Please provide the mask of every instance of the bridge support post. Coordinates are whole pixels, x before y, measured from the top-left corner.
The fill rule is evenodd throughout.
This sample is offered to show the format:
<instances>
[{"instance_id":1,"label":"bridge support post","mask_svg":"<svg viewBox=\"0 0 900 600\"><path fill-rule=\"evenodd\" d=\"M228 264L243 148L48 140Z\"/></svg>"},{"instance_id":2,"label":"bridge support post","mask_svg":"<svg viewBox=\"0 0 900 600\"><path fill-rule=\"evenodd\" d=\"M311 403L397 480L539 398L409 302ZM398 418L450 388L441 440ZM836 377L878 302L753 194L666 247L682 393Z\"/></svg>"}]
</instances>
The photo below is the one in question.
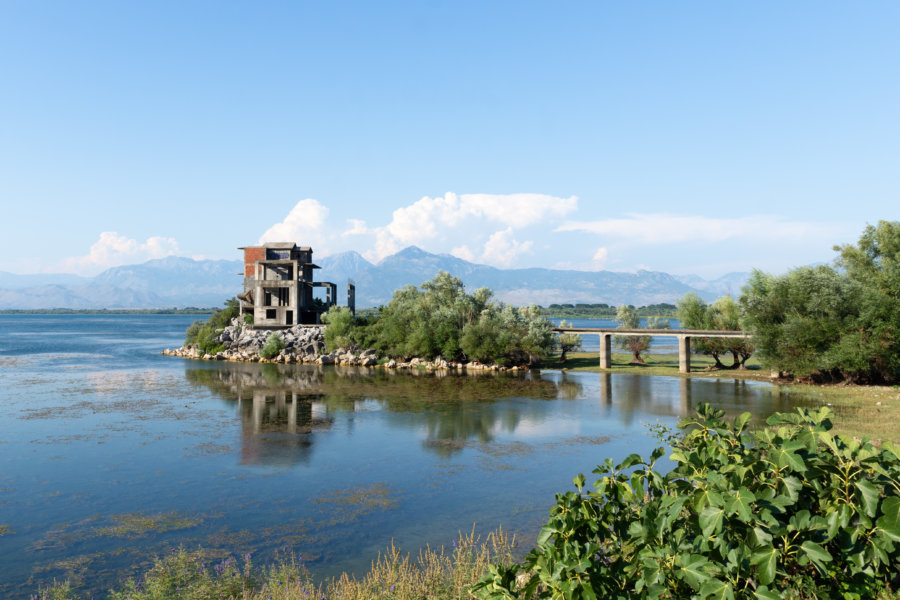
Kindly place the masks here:
<instances>
[{"instance_id":1,"label":"bridge support post","mask_svg":"<svg viewBox=\"0 0 900 600\"><path fill-rule=\"evenodd\" d=\"M679 344L679 373L690 373L690 353L691 351L690 336L684 335L678 336Z\"/></svg>"},{"instance_id":2,"label":"bridge support post","mask_svg":"<svg viewBox=\"0 0 900 600\"><path fill-rule=\"evenodd\" d=\"M603 369L607 369L611 368L611 334L605 333L599 333L600 340L599 367Z\"/></svg>"}]
</instances>

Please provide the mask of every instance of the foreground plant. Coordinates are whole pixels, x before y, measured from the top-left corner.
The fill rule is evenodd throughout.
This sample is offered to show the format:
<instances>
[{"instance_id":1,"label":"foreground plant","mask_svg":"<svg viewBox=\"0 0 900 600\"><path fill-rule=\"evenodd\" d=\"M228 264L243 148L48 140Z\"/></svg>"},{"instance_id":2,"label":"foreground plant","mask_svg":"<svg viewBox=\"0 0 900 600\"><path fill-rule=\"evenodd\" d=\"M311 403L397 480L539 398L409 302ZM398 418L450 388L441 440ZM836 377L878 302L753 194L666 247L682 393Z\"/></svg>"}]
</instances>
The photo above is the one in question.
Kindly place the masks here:
<instances>
[{"instance_id":1,"label":"foreground plant","mask_svg":"<svg viewBox=\"0 0 900 600\"><path fill-rule=\"evenodd\" d=\"M479 598L556 598L573 599L618 598L779 599L784 597L854 599L884 597L900 585L900 450L888 441L879 449L868 442L831 434L830 409L773 415L767 422L770 428L748 432L749 412L728 423L722 411L702 405L697 417L680 422L681 435L672 439L674 468L666 476L656 470L656 462L666 451L657 447L648 462L634 453L616 467L610 459L593 472L600 475L592 491L584 492L585 476L575 477L576 490L559 495L535 547L521 564L493 566L473 590Z\"/></svg>"},{"instance_id":2,"label":"foreground plant","mask_svg":"<svg viewBox=\"0 0 900 600\"><path fill-rule=\"evenodd\" d=\"M324 583L315 583L299 556L282 557L264 568L254 568L248 555L241 562L231 558L210 563L202 550L173 549L170 554L156 559L153 566L140 577L126 581L116 590L110 590L108 600L312 600L368 600L375 598L398 600L456 600L471 597L469 590L494 562L512 562L515 543L514 536L507 535L500 529L482 539L474 534L461 535L450 550L427 548L414 557L402 552L393 545L374 560L368 573L359 578L345 574ZM40 590L31 600L87 600L86 596L74 590L68 582L60 582Z\"/></svg>"}]
</instances>

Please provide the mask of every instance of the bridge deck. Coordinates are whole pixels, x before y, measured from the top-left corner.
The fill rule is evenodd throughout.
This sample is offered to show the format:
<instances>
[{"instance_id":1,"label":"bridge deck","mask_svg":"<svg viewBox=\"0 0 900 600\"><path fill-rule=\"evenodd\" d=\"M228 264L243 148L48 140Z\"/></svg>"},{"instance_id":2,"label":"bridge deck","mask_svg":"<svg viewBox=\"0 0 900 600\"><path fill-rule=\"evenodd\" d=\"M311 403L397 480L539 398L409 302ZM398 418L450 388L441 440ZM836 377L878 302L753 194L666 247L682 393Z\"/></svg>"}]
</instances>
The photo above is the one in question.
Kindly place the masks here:
<instances>
[{"instance_id":1,"label":"bridge deck","mask_svg":"<svg viewBox=\"0 0 900 600\"><path fill-rule=\"evenodd\" d=\"M557 327L552 330L557 333L598 334L601 340L599 358L601 368L607 369L611 368L611 341L613 335L626 336L673 336L678 338L679 354L679 373L690 373L690 350L691 338L698 337L735 338L751 338L748 333L741 331L702 330L680 329L636 329L602 328L564 327Z\"/></svg>"}]
</instances>

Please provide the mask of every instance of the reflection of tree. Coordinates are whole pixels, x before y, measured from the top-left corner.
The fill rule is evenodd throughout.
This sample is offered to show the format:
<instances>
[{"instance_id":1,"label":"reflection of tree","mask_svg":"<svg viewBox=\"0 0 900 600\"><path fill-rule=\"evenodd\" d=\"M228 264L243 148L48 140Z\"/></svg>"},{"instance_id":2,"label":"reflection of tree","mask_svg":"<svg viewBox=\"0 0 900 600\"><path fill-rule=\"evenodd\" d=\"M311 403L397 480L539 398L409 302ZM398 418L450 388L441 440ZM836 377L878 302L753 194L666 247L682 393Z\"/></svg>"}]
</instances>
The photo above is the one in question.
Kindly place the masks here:
<instances>
[{"instance_id":1,"label":"reflection of tree","mask_svg":"<svg viewBox=\"0 0 900 600\"><path fill-rule=\"evenodd\" d=\"M189 380L212 390L229 402L237 401L241 409L245 455L261 456L268 444L286 445L283 434L303 435L307 447L311 442L313 429L328 427L338 414L370 410L373 403L386 413L386 422L393 427L422 429L426 431L426 447L445 455L458 451L465 440L490 442L498 431L513 432L524 417L533 423L545 420L552 408L549 402L558 398L575 399L582 393L581 384L566 378L559 382L533 374L509 375L405 372L352 368L325 368L307 365L282 365L250 363L214 363L218 368L188 369L187 376ZM303 418L307 413L313 418L308 425ZM500 402L520 398L529 402Z\"/></svg>"}]
</instances>

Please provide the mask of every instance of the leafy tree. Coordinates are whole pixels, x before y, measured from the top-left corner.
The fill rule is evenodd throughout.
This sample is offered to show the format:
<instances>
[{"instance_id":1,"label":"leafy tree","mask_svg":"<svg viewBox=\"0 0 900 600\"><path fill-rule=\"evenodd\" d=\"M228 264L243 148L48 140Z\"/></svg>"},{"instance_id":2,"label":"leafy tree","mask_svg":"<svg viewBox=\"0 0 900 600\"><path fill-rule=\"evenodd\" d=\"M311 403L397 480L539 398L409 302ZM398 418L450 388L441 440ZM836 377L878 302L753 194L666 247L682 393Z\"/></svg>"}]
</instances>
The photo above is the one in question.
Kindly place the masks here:
<instances>
[{"instance_id":1,"label":"leafy tree","mask_svg":"<svg viewBox=\"0 0 900 600\"><path fill-rule=\"evenodd\" d=\"M711 305L707 305L696 293L692 292L687 294L677 302L676 314L682 327L688 329L734 331L741 330L740 307L731 296L722 296ZM717 368L742 368L755 350L751 340L736 338L714 338L702 337L693 339L694 350L713 357ZM728 352L733 355L733 364L728 367L721 362L720 356Z\"/></svg>"},{"instance_id":2,"label":"leafy tree","mask_svg":"<svg viewBox=\"0 0 900 600\"><path fill-rule=\"evenodd\" d=\"M561 355L559 361L561 363L565 363L567 352L579 349L581 348L583 341L581 335L576 333L563 333L558 336L557 343L560 349ZM559 325L560 328L564 328L568 326L567 322L563 320Z\"/></svg>"},{"instance_id":3,"label":"leafy tree","mask_svg":"<svg viewBox=\"0 0 900 600\"><path fill-rule=\"evenodd\" d=\"M324 333L324 339L326 348L329 352L341 348L346 348L352 345L353 342L351 337L354 323L354 317L350 309L346 307L332 306L322 317L322 321L327 324Z\"/></svg>"},{"instance_id":4,"label":"leafy tree","mask_svg":"<svg viewBox=\"0 0 900 600\"><path fill-rule=\"evenodd\" d=\"M468 295L461 280L445 272L439 272L434 279L424 283L420 288L410 285L395 291L392 301L378 310L378 315L370 321L351 320L336 313L334 322L329 311L326 335L339 339L348 339L362 345L375 348L381 354L397 358L416 357L431 359L440 356L448 360L476 360L484 362L507 362L517 364L534 364L553 350L555 341L551 323L542 316L538 307L516 308L493 300L493 292L484 287ZM335 331L329 334L333 322Z\"/></svg>"},{"instance_id":5,"label":"leafy tree","mask_svg":"<svg viewBox=\"0 0 900 600\"><path fill-rule=\"evenodd\" d=\"M648 335L631 335L627 336L615 336L615 342L617 347L625 349L632 353L632 364L645 364L640 354L649 349L652 337ZM632 305L622 305L617 308L616 319L619 328L626 329L637 329L641 328L639 316ZM669 320L650 316L648 320L648 329L669 329Z\"/></svg>"},{"instance_id":6,"label":"leafy tree","mask_svg":"<svg viewBox=\"0 0 900 600\"><path fill-rule=\"evenodd\" d=\"M778 277L755 271L741 297L741 307L747 329L751 331L764 365L798 376L819 380L847 380L859 383L894 382L900 380L900 222L880 221L877 226L867 226L856 245L835 246L840 253L834 268L826 266L798 268Z\"/></svg>"}]
</instances>

